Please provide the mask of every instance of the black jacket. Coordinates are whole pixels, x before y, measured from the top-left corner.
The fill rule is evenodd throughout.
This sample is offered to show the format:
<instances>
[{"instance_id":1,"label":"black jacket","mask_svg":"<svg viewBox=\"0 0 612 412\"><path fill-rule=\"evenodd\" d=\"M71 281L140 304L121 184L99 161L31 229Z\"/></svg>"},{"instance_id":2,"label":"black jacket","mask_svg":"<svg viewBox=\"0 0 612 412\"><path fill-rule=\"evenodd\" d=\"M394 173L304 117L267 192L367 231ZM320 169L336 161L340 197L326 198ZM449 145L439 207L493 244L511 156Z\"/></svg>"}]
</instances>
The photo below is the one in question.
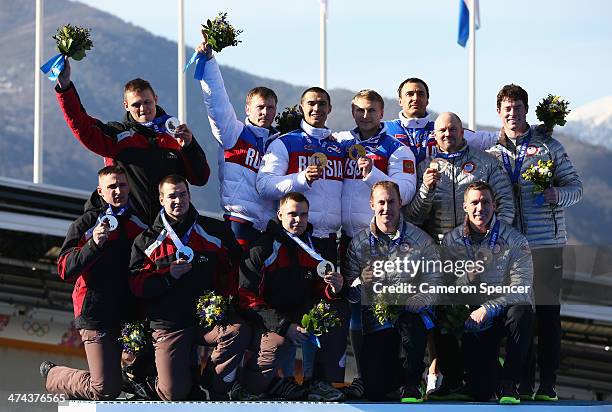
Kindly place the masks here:
<instances>
[{"instance_id":1,"label":"black jacket","mask_svg":"<svg viewBox=\"0 0 612 412\"><path fill-rule=\"evenodd\" d=\"M128 282L130 254L133 240L147 227L129 208L126 213L117 217L119 223L118 228L110 233L107 241L101 246L97 246L93 240L92 233L98 218L108 207L102 200L100 209L87 211L70 226L58 259L58 274L65 281L76 282L72 296L73 300L76 328L99 330L119 327L122 322L131 318L136 305L135 299L129 292Z\"/></svg>"},{"instance_id":2,"label":"black jacket","mask_svg":"<svg viewBox=\"0 0 612 412\"><path fill-rule=\"evenodd\" d=\"M197 325L196 306L198 298L207 291L214 291L225 296L237 295L237 269L243 252L226 222L198 215L192 205L187 215L182 221L174 221L166 216L171 226L180 238L193 226L187 244L194 252L191 270L177 279L170 275L170 264L176 260L176 247L166 231L159 213L151 228L144 232L134 241L130 265L130 288L135 295L146 299L152 329L177 330Z\"/></svg>"},{"instance_id":3,"label":"black jacket","mask_svg":"<svg viewBox=\"0 0 612 412\"><path fill-rule=\"evenodd\" d=\"M302 316L307 312L322 298L333 299L331 290L317 273L318 262L294 242L278 222L271 219L264 234L252 244L248 255L240 266L240 286L239 290L240 304L244 317L257 323L262 323L266 328L284 336L291 322L300 324ZM309 223L307 230L300 238L308 244L307 234L312 234L312 227Z\"/></svg>"},{"instance_id":4,"label":"black jacket","mask_svg":"<svg viewBox=\"0 0 612 412\"><path fill-rule=\"evenodd\" d=\"M67 123L77 140L88 149L103 157L106 165L117 164L125 168L135 212L150 226L160 209L158 198L158 183L164 177L170 174L178 174L184 176L193 185L202 186L207 182L210 172L205 153L194 138L188 146L181 148L175 138L163 132L157 132L135 121L127 111L123 121L105 123L88 115L82 104L73 83L67 89L61 92L56 88L56 95ZM158 106L156 117L165 116L164 110Z\"/></svg>"}]
</instances>

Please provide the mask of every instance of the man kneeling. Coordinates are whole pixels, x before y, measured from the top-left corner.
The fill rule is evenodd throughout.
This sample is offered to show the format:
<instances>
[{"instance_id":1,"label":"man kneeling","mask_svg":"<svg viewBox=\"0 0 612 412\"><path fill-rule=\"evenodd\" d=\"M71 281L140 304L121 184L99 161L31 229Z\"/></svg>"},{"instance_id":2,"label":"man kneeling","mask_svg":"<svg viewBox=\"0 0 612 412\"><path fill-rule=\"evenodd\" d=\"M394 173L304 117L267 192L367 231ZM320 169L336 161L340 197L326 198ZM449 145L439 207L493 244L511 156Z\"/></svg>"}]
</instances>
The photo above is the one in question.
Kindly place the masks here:
<instances>
[{"instance_id":1,"label":"man kneeling","mask_svg":"<svg viewBox=\"0 0 612 412\"><path fill-rule=\"evenodd\" d=\"M223 394L229 390L235 380L237 370L251 337L250 329L236 316L229 315L226 323L209 327L199 325L196 315L196 305L199 297L207 292L228 296L237 293L235 269L243 252L226 223L200 215L190 202L189 188L186 179L177 175L169 175L161 180L159 187L159 198L163 208L150 228L135 239L132 249L130 287L135 295L147 299L149 319L152 327L157 373L156 391L162 400L187 400L192 388L193 345L214 346L211 357L214 375L208 389L224 398Z\"/></svg>"},{"instance_id":2,"label":"man kneeling","mask_svg":"<svg viewBox=\"0 0 612 412\"><path fill-rule=\"evenodd\" d=\"M526 363L529 348L533 315L531 293L533 270L531 255L527 240L519 231L497 219L492 188L485 182L479 181L469 185L464 194L464 209L466 213L466 221L445 235L442 244L444 256L454 261L474 261L478 268L455 280L457 285L472 287L477 292L469 296L470 303L473 310L466 321L462 340L466 378L465 394L479 401L488 401L498 388L500 404L520 403L516 384ZM505 360L499 376L499 365L500 341L505 335L507 339ZM495 286L511 286L516 293L497 293ZM494 293L481 293L484 289Z\"/></svg>"},{"instance_id":3,"label":"man kneeling","mask_svg":"<svg viewBox=\"0 0 612 412\"><path fill-rule=\"evenodd\" d=\"M243 384L252 393L266 392L269 397L290 400L299 399L306 395L309 400L326 401L344 400L344 394L328 382L343 381L344 375L343 363L347 337L348 302L341 297L343 277L335 271L328 271L320 277L316 268L323 259L313 245L312 227L308 222L309 203L305 196L299 193L291 192L281 198L277 221L270 220L263 236L252 245L249 255L240 267L240 306L255 326L253 349L256 355L245 366ZM330 302L332 310L336 310L342 324L320 337L320 349L316 350L313 379L301 388L288 379L280 379L275 377L279 362L291 345L301 346L309 337L305 329L301 327L301 318L323 298Z\"/></svg>"}]
</instances>

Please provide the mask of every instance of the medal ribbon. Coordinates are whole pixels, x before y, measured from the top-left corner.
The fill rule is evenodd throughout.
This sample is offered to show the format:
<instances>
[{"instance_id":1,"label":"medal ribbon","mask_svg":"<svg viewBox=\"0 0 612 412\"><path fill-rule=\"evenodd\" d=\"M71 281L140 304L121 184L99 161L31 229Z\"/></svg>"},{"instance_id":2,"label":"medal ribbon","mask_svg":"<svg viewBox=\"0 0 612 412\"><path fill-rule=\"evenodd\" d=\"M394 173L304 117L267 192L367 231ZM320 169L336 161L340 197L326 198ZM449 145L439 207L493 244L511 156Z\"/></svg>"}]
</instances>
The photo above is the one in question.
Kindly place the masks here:
<instances>
[{"instance_id":1,"label":"medal ribbon","mask_svg":"<svg viewBox=\"0 0 612 412\"><path fill-rule=\"evenodd\" d=\"M529 134L523 141L520 147L519 151L518 156L515 162L515 166L514 171L510 164L510 160L507 151L502 149L501 153L504 166L513 184L518 184L521 170L522 166L527 150L530 141L531 135Z\"/></svg>"},{"instance_id":2,"label":"medal ribbon","mask_svg":"<svg viewBox=\"0 0 612 412\"><path fill-rule=\"evenodd\" d=\"M498 219L491 230L491 234L488 243L488 247L492 252L499 236L500 221ZM472 242L468 236L463 236L462 238L468 254L468 257L474 261L475 258L472 247Z\"/></svg>"},{"instance_id":3,"label":"medal ribbon","mask_svg":"<svg viewBox=\"0 0 612 412\"><path fill-rule=\"evenodd\" d=\"M44 64L40 68L41 71L46 74L50 72L52 73L47 77L51 81L56 81L61 72L63 71L65 63L65 56L61 53L54 56L50 59Z\"/></svg>"},{"instance_id":4,"label":"medal ribbon","mask_svg":"<svg viewBox=\"0 0 612 412\"><path fill-rule=\"evenodd\" d=\"M288 236L301 248L313 258L317 261L321 262L326 260L319 254L315 251L312 244L312 240L309 233L307 233L308 240L309 244L307 244L303 241L297 236L287 232Z\"/></svg>"},{"instance_id":5,"label":"medal ribbon","mask_svg":"<svg viewBox=\"0 0 612 412\"><path fill-rule=\"evenodd\" d=\"M452 160L453 159L458 158L464 155L467 149L464 149L454 153L446 153L438 152L435 156L435 158L440 158L448 160Z\"/></svg>"},{"instance_id":6,"label":"medal ribbon","mask_svg":"<svg viewBox=\"0 0 612 412\"><path fill-rule=\"evenodd\" d=\"M153 120L154 121L139 123L143 126L147 127L151 129L156 133L166 133L170 134L167 130L165 126L165 121L166 123L167 119L171 118L172 116L166 114L158 117Z\"/></svg>"},{"instance_id":7,"label":"medal ribbon","mask_svg":"<svg viewBox=\"0 0 612 412\"><path fill-rule=\"evenodd\" d=\"M406 133L407 138L409 142L409 147L413 153L415 157L417 163L418 163L426 158L427 143L430 131L424 128L420 129L408 129L402 125L402 127Z\"/></svg>"},{"instance_id":8,"label":"medal ribbon","mask_svg":"<svg viewBox=\"0 0 612 412\"><path fill-rule=\"evenodd\" d=\"M388 254L392 253L395 248L400 244L402 239L403 239L406 228L406 223L404 222L399 236L395 239L392 240L390 245ZM372 257L377 256L382 256L381 254L377 253L376 249L376 245L377 241L373 233L369 233L370 252Z\"/></svg>"},{"instance_id":9,"label":"medal ribbon","mask_svg":"<svg viewBox=\"0 0 612 412\"><path fill-rule=\"evenodd\" d=\"M162 222L164 226L175 246L179 250L183 249L188 242L190 234L194 227L196 223L193 224L187 231L181 240L178 236L165 217L163 208L160 213Z\"/></svg>"},{"instance_id":10,"label":"medal ribbon","mask_svg":"<svg viewBox=\"0 0 612 412\"><path fill-rule=\"evenodd\" d=\"M105 212L100 215L97 220L97 223L100 223L103 217L107 215L118 216L124 215L128 209L127 205L120 208L118 212L115 213L112 208L109 204Z\"/></svg>"}]
</instances>

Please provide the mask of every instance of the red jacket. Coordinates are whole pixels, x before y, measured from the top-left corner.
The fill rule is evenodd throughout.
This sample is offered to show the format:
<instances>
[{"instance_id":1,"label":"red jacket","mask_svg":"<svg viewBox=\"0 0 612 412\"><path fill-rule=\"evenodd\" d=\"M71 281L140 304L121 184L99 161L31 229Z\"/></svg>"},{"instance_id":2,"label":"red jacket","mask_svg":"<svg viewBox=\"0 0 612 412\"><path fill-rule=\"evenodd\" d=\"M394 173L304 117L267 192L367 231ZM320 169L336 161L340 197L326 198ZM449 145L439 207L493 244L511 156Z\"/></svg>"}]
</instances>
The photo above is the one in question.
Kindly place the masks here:
<instances>
[{"instance_id":1,"label":"red jacket","mask_svg":"<svg viewBox=\"0 0 612 412\"><path fill-rule=\"evenodd\" d=\"M226 222L198 215L193 205L183 221L172 221L171 226L180 239L192 228L186 243L194 252L191 270L177 279L170 275L170 263L176 260L175 254L177 250L172 240L168 235L159 214L151 228L144 232L134 241L130 265L130 288L135 295L147 299L148 315L153 329L176 330L194 326L199 321L196 317L196 306L198 298L207 291L214 291L225 296L237 295L237 270L242 254L242 250Z\"/></svg>"},{"instance_id":2,"label":"red jacket","mask_svg":"<svg viewBox=\"0 0 612 412\"><path fill-rule=\"evenodd\" d=\"M194 138L188 146L181 148L177 141L169 134L155 131L134 121L128 111L123 122L114 122L104 123L88 114L82 104L73 83L61 93L56 86L56 95L68 125L79 142L89 150L103 157L106 165L119 164L125 169L136 213L145 219L145 223L151 224L159 211L158 184L161 179L170 174L178 174L184 176L192 185L203 186L207 182L210 172L205 153ZM156 117L165 116L164 110L157 106Z\"/></svg>"},{"instance_id":3,"label":"red jacket","mask_svg":"<svg viewBox=\"0 0 612 412\"><path fill-rule=\"evenodd\" d=\"M97 246L93 240L92 233L103 210L87 211L70 226L58 259L58 274L63 280L76 283L72 294L76 328L96 330L120 327L121 323L130 317L130 313L134 308L135 302L129 291L128 282L130 253L133 241L147 226L134 214L129 211L117 217L119 224L117 229L110 232L108 240L101 246Z\"/></svg>"}]
</instances>

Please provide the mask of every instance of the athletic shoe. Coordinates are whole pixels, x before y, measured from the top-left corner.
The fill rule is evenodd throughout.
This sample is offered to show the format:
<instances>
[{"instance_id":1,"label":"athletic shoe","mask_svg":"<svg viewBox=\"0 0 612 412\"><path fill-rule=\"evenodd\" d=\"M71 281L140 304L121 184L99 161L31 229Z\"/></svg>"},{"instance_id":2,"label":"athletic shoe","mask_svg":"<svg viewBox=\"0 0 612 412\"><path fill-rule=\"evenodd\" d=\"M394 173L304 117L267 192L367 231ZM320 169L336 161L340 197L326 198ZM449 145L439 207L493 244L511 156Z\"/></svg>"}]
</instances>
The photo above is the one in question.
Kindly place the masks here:
<instances>
[{"instance_id":1,"label":"athletic shoe","mask_svg":"<svg viewBox=\"0 0 612 412\"><path fill-rule=\"evenodd\" d=\"M258 401L262 400L263 396L261 395L257 395L253 394L248 391L237 381L235 381L232 387L229 392L229 400L236 401Z\"/></svg>"},{"instance_id":2,"label":"athletic shoe","mask_svg":"<svg viewBox=\"0 0 612 412\"><path fill-rule=\"evenodd\" d=\"M423 398L422 393L418 385L406 385L401 388L400 393L400 402L405 403L423 403Z\"/></svg>"},{"instance_id":3,"label":"athletic shoe","mask_svg":"<svg viewBox=\"0 0 612 412\"><path fill-rule=\"evenodd\" d=\"M41 376L44 378L45 382L46 382L48 374L50 369L56 366L57 365L50 361L45 361L43 362L42 362L39 369L40 371Z\"/></svg>"},{"instance_id":4,"label":"athletic shoe","mask_svg":"<svg viewBox=\"0 0 612 412\"><path fill-rule=\"evenodd\" d=\"M345 396L342 391L334 387L330 384L326 382L322 381L317 381L313 380L309 385L307 391L308 396L308 400L315 401L332 402L337 401L341 401L345 400Z\"/></svg>"},{"instance_id":5,"label":"athletic shoe","mask_svg":"<svg viewBox=\"0 0 612 412\"><path fill-rule=\"evenodd\" d=\"M505 381L501 383L500 387L499 400L499 404L507 405L520 404L521 400L515 384L511 381Z\"/></svg>"},{"instance_id":6,"label":"athletic shoe","mask_svg":"<svg viewBox=\"0 0 612 412\"><path fill-rule=\"evenodd\" d=\"M296 383L293 379L289 378L275 378L272 382L267 393L266 394L266 398L276 399L280 399L290 401L300 400L304 398L305 394L305 389L301 386Z\"/></svg>"},{"instance_id":7,"label":"athletic shoe","mask_svg":"<svg viewBox=\"0 0 612 412\"><path fill-rule=\"evenodd\" d=\"M347 399L359 399L363 398L365 394L364 381L362 377L357 377L353 379L351 384L343 389L344 394L345 394Z\"/></svg>"},{"instance_id":8,"label":"athletic shoe","mask_svg":"<svg viewBox=\"0 0 612 412\"><path fill-rule=\"evenodd\" d=\"M534 397L534 400L539 401L558 401L558 397L554 385L541 383Z\"/></svg>"},{"instance_id":9,"label":"athletic shoe","mask_svg":"<svg viewBox=\"0 0 612 412\"><path fill-rule=\"evenodd\" d=\"M532 385L530 384L521 382L519 385L518 389L519 397L522 401L532 401L534 397L534 390Z\"/></svg>"},{"instance_id":10,"label":"athletic shoe","mask_svg":"<svg viewBox=\"0 0 612 412\"><path fill-rule=\"evenodd\" d=\"M441 386L430 393L426 394L425 399L429 400L440 401L451 401L455 400L459 401L464 400L468 401L472 399L461 391L462 386L452 387L448 384L445 381Z\"/></svg>"}]
</instances>

